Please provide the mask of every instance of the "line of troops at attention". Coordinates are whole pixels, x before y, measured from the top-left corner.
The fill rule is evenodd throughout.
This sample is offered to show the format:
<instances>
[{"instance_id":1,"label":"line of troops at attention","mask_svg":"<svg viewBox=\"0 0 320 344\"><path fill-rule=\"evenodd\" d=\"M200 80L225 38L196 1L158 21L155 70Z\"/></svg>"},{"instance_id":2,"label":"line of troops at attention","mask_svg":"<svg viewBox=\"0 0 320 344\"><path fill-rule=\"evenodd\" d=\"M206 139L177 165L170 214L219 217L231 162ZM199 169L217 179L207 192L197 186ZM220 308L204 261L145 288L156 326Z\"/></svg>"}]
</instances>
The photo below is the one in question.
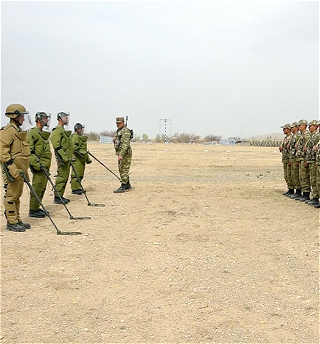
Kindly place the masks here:
<instances>
[{"instance_id":1,"label":"line of troops at attention","mask_svg":"<svg viewBox=\"0 0 320 344\"><path fill-rule=\"evenodd\" d=\"M281 127L285 136L279 148L282 155L282 161L285 181L288 189L284 195L292 199L303 202L316 208L320 208L319 198L320 186L320 121L316 120L308 121L303 119L298 122L290 123L285 124Z\"/></svg>"},{"instance_id":2,"label":"line of troops at attention","mask_svg":"<svg viewBox=\"0 0 320 344\"><path fill-rule=\"evenodd\" d=\"M80 123L75 124L73 133L65 128L69 123L69 112L58 112L57 117L58 125L53 129L51 134L49 130L51 115L46 112L37 112L35 116L35 126L27 131L20 129L28 112L22 104L10 104L6 109L5 115L9 118L9 123L0 129L0 159L1 169L4 185L4 211L7 222L6 229L15 232L23 232L31 227L30 223L23 222L20 215L20 201L23 191L24 181L28 184L30 180L28 170L32 172L32 187L30 183L29 216L35 218L43 218L48 215L40 207L49 179L52 156L50 142L55 154L57 166L57 174L54 187L54 196L53 203L58 204L66 204L71 201L64 197L67 182L70 176L72 194L79 195L85 193L81 182L84 176L85 166L92 162L89 156L87 146L87 138L84 134L84 126ZM113 192L122 193L132 189L129 179L129 172L132 156L132 151L130 146L131 132L124 123L124 117L116 117L117 131L114 138L114 145L117 158L121 185Z\"/></svg>"}]
</instances>

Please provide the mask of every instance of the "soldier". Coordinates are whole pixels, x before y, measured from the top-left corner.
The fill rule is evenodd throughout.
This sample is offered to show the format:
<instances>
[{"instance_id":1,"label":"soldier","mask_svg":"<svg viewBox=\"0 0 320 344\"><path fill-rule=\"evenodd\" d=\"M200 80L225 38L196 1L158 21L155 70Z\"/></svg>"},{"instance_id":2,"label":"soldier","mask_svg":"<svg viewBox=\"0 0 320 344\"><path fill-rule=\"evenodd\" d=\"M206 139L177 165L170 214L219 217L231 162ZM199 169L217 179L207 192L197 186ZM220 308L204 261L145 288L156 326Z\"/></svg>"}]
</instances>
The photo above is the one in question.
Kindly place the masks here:
<instances>
[{"instance_id":1,"label":"soldier","mask_svg":"<svg viewBox=\"0 0 320 344\"><path fill-rule=\"evenodd\" d=\"M309 166L306 160L305 155L306 149L306 145L310 137L310 133L307 129L308 120L303 119L299 121L299 133L297 142L295 146L296 150L296 156L299 161L299 174L302 191L303 195L299 198L296 198L296 200L305 201L310 199L309 195L311 190L310 183L310 179Z\"/></svg>"},{"instance_id":2,"label":"soldier","mask_svg":"<svg viewBox=\"0 0 320 344\"><path fill-rule=\"evenodd\" d=\"M313 149L314 145L315 147L319 141L320 137L318 130L318 120L314 120L308 123L310 135L308 142L306 144L306 148L304 149L306 153L306 162L309 166L310 182L312 193L313 199L309 201L307 200L304 202L310 205L315 205L319 204L319 193L316 180L317 176L316 153Z\"/></svg>"},{"instance_id":3,"label":"soldier","mask_svg":"<svg viewBox=\"0 0 320 344\"><path fill-rule=\"evenodd\" d=\"M296 193L291 193L293 194L288 195L288 197L293 198L297 198L301 197L301 186L299 176L299 161L296 160L296 152L295 145L297 141L298 133L298 122L294 122L291 126L291 132L292 134L290 142L288 143L289 155L289 161L288 165L290 166L291 170L291 177L293 182L294 188L295 190L296 188Z\"/></svg>"},{"instance_id":4,"label":"soldier","mask_svg":"<svg viewBox=\"0 0 320 344\"><path fill-rule=\"evenodd\" d=\"M75 133L71 135L71 137L74 149L74 155L75 161L73 162L73 166L77 174L72 170L71 175L71 186L73 194L82 195L83 191L78 181L77 175L80 181L80 183L84 176L85 168L86 164L90 164L92 162L88 154L87 145L87 136L83 136L83 132L85 127L81 123L76 123L74 127Z\"/></svg>"},{"instance_id":5,"label":"soldier","mask_svg":"<svg viewBox=\"0 0 320 344\"><path fill-rule=\"evenodd\" d=\"M316 182L317 188L319 191L317 192L320 192L320 139L317 144L313 147L314 152L315 150L316 156L316 165L317 169L316 174ZM318 204L313 207L317 208L320 208L320 201ZM319 132L320 130L320 120L319 122Z\"/></svg>"},{"instance_id":6,"label":"soldier","mask_svg":"<svg viewBox=\"0 0 320 344\"><path fill-rule=\"evenodd\" d=\"M284 178L288 188L288 191L282 195L287 195L295 193L294 192L294 187L291 175L291 171L290 164L288 167L289 161L289 148L288 150L290 140L292 135L291 134L291 124L288 123L282 126L284 134L286 135L283 141L279 147L279 151L282 152L282 159L284 174Z\"/></svg>"},{"instance_id":7,"label":"soldier","mask_svg":"<svg viewBox=\"0 0 320 344\"><path fill-rule=\"evenodd\" d=\"M57 115L58 124L53 130L51 137L51 142L54 149L58 170L57 172L58 174L56 179L54 195L54 204L66 204L70 202L70 200L63 197L65 190L66 185L69 177L70 169L70 161L73 155L73 148L72 141L70 137L72 131L66 131L64 127L69 124L69 113L65 112L59 112ZM59 194L62 198L60 200Z\"/></svg>"},{"instance_id":8,"label":"soldier","mask_svg":"<svg viewBox=\"0 0 320 344\"><path fill-rule=\"evenodd\" d=\"M34 190L41 201L42 201L47 185L47 178L42 169L43 167L48 173L50 170L52 154L50 148L49 140L50 132L42 130L45 127L49 127L50 123L51 114L44 112L36 112L35 118L36 126L27 133L27 140L29 144L31 154L30 159L30 169L33 175L32 184ZM32 192L30 192L29 213L29 217L44 218L46 214L40 207L40 203Z\"/></svg>"},{"instance_id":9,"label":"soldier","mask_svg":"<svg viewBox=\"0 0 320 344\"><path fill-rule=\"evenodd\" d=\"M26 139L27 132L21 130L21 126L24 120L24 115L28 113L23 105L19 104L11 104L6 109L5 115L10 118L9 122L0 132L0 159L5 190L4 201L5 214L7 221L7 225L6 229L15 232L22 232L31 227L30 224L22 222L19 211L20 209L20 199L23 193L24 179L23 177L29 179L28 174L30 151L28 143Z\"/></svg>"},{"instance_id":10,"label":"soldier","mask_svg":"<svg viewBox=\"0 0 320 344\"><path fill-rule=\"evenodd\" d=\"M121 186L116 190L113 191L116 193L122 193L132 189L131 185L129 181L129 173L132 157L132 150L130 146L130 141L132 137L130 129L128 129L124 122L124 117L117 117L116 119L117 131L114 139L113 140L116 154L118 158L118 166L120 177Z\"/></svg>"}]
</instances>

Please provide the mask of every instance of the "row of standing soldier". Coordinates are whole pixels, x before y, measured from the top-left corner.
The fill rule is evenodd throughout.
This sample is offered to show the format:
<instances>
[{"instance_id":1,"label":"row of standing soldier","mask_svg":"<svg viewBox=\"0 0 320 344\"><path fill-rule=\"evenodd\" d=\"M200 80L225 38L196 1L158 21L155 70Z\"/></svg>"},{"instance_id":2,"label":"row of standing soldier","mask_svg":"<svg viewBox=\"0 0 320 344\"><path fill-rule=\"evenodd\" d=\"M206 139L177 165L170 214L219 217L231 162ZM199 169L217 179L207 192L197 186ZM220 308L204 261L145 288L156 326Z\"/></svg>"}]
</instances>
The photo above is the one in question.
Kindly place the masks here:
<instances>
[{"instance_id":1,"label":"row of standing soldier","mask_svg":"<svg viewBox=\"0 0 320 344\"><path fill-rule=\"evenodd\" d=\"M4 199L5 216L7 220L7 230L18 232L23 232L32 226L21 220L20 213L20 199L22 195L25 178L29 181L28 167L32 173L32 188L38 197L30 191L29 212L29 217L42 218L46 217L46 212L41 209L39 200L42 201L46 188L51 164L52 154L50 148L50 140L54 151L58 170L54 190L54 204L66 204L71 201L64 197L65 190L70 173L71 166L71 188L73 194L80 195L85 191L80 183L84 176L85 166L92 162L88 154L87 145L87 136L83 135L84 126L78 123L74 126L74 134L64 128L69 124L69 112L58 112L57 117L58 124L52 131L51 137L49 132L42 129L50 125L50 114L45 112L38 112L35 116L36 126L29 131L22 131L21 126L24 121L24 116L29 113L22 104L12 104L7 107L5 115L10 119L8 124L0 130L0 160L5 192ZM124 124L124 118L120 117L116 120L118 129L114 140L120 175L121 187L113 192L119 193L131 190L129 175L132 153L130 145L130 131Z\"/></svg>"},{"instance_id":2,"label":"row of standing soldier","mask_svg":"<svg viewBox=\"0 0 320 344\"><path fill-rule=\"evenodd\" d=\"M284 195L292 199L304 202L317 208L320 208L319 198L320 186L320 122L316 120L308 121L303 119L298 122L288 123L282 126L285 137L279 149L282 154L282 158L284 177L288 190Z\"/></svg>"}]
</instances>

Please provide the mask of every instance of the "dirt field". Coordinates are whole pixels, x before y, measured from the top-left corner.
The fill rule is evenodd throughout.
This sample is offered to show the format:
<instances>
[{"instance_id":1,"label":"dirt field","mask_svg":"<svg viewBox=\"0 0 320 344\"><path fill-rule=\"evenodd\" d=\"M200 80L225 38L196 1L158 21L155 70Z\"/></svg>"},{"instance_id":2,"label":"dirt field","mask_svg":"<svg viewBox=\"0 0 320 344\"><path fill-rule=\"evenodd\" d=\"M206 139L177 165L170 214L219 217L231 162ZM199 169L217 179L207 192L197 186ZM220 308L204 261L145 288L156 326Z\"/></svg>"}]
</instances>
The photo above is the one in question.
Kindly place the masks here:
<instances>
[{"instance_id":1,"label":"dirt field","mask_svg":"<svg viewBox=\"0 0 320 344\"><path fill-rule=\"evenodd\" d=\"M280 153L277 148L261 147L229 147L193 145L133 145L133 159L130 179L134 190L123 194L114 194L113 190L119 187L118 179L95 161L88 166L83 184L91 203L105 204L105 208L89 206L85 197L71 194L69 182L65 196L72 200L67 206L72 216L91 216L90 220L72 220L63 205L53 205L53 193L49 185L43 202L59 230L80 230L83 235L73 236L56 235L56 230L49 219L28 218L28 190L26 184L22 200L22 218L33 226L24 233L13 233L6 230L2 204L1 218L1 343L253 343L319 343L319 210L283 196L286 189L283 177ZM88 142L88 149L117 175L117 164L112 145ZM56 173L55 163L52 164L51 177Z\"/></svg>"}]
</instances>

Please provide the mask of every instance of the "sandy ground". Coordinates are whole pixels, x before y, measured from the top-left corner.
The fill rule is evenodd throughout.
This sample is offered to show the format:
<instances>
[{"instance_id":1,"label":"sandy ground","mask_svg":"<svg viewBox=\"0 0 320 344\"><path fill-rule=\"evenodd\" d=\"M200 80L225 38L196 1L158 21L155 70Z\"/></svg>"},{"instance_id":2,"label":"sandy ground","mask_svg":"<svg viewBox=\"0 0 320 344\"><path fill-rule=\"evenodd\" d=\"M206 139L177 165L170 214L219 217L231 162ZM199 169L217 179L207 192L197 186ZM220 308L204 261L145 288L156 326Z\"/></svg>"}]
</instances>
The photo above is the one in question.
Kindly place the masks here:
<instances>
[{"instance_id":1,"label":"sandy ground","mask_svg":"<svg viewBox=\"0 0 320 344\"><path fill-rule=\"evenodd\" d=\"M131 179L133 190L124 194L114 194L113 190L119 187L118 179L95 161L89 165L83 183L90 203L106 205L102 207L89 206L85 196L72 195L69 182L65 196L72 200L67 206L73 217L90 216L88 220L73 220L62 205L54 205L52 189L49 185L43 202L60 231L81 231L83 235L71 236L57 235L56 230L48 218L41 220L28 217L28 190L25 184L21 210L23 220L33 226L23 234L6 231L2 205L1 213L1 343L272 343L319 343L319 210L283 196L286 189L282 173L281 156L276 147L228 147L193 145L135 144L133 148L133 157ZM112 145L89 142L88 149L117 175L117 164ZM56 173L55 163L52 164L51 177Z\"/></svg>"}]
</instances>

